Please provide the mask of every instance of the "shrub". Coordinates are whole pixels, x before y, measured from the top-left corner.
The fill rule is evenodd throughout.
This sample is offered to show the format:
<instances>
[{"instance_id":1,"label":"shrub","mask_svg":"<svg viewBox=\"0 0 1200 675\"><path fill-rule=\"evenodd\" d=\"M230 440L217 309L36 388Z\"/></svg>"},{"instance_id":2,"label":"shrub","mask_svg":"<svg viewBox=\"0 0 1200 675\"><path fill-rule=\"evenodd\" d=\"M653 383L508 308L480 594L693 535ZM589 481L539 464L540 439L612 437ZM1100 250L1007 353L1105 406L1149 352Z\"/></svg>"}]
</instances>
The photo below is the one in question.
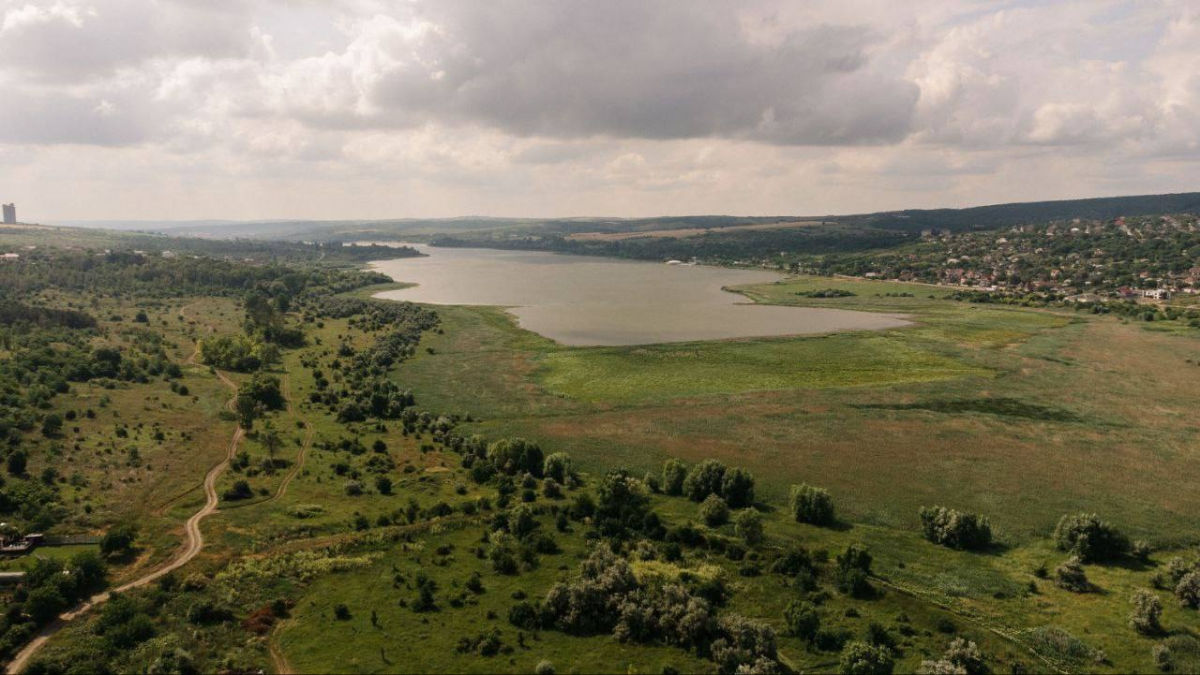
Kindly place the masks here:
<instances>
[{"instance_id":1,"label":"shrub","mask_svg":"<svg viewBox=\"0 0 1200 675\"><path fill-rule=\"evenodd\" d=\"M693 468L685 478L683 485L683 494L693 501L700 502L710 495L721 494L722 482L727 468L718 460L704 460Z\"/></svg>"},{"instance_id":2,"label":"shrub","mask_svg":"<svg viewBox=\"0 0 1200 675\"><path fill-rule=\"evenodd\" d=\"M129 552L137 535L137 527L131 524L125 523L114 526L102 537L99 544L101 553L107 556L115 556Z\"/></svg>"},{"instance_id":3,"label":"shrub","mask_svg":"<svg viewBox=\"0 0 1200 675\"><path fill-rule=\"evenodd\" d=\"M1129 619L1131 626L1139 633L1145 635L1155 635L1162 633L1162 627L1160 621L1163 608L1158 596L1151 591L1144 589L1137 589L1131 599L1133 609Z\"/></svg>"},{"instance_id":4,"label":"shrub","mask_svg":"<svg viewBox=\"0 0 1200 675\"><path fill-rule=\"evenodd\" d=\"M1200 571L1191 571L1182 576L1175 588L1174 592L1180 603L1184 607L1194 609L1200 608Z\"/></svg>"},{"instance_id":5,"label":"shrub","mask_svg":"<svg viewBox=\"0 0 1200 675\"><path fill-rule=\"evenodd\" d=\"M1130 548L1129 540L1112 526L1101 520L1096 514L1082 514L1066 515L1061 518L1054 532L1054 540L1059 550L1071 552L1084 563L1114 559L1128 552Z\"/></svg>"},{"instance_id":6,"label":"shrub","mask_svg":"<svg viewBox=\"0 0 1200 675\"><path fill-rule=\"evenodd\" d=\"M685 463L677 459L669 459L664 464L662 472L661 489L665 494L673 496L679 496L683 494L684 484L688 471Z\"/></svg>"},{"instance_id":7,"label":"shrub","mask_svg":"<svg viewBox=\"0 0 1200 675\"><path fill-rule=\"evenodd\" d=\"M923 661L916 672L926 675L982 675L988 672L988 668L981 652L976 643L960 638L956 638L950 644L940 660L934 661Z\"/></svg>"},{"instance_id":8,"label":"shrub","mask_svg":"<svg viewBox=\"0 0 1200 675\"><path fill-rule=\"evenodd\" d=\"M934 543L954 549L971 550L985 549L992 542L992 532L988 520L975 514L963 512L938 506L930 508L922 507L920 511L923 533L926 539Z\"/></svg>"},{"instance_id":9,"label":"shrub","mask_svg":"<svg viewBox=\"0 0 1200 675\"><path fill-rule=\"evenodd\" d=\"M390 495L392 492L393 484L390 478L386 476L378 476L375 481L375 487L379 494L384 495Z\"/></svg>"},{"instance_id":10,"label":"shrub","mask_svg":"<svg viewBox=\"0 0 1200 675\"><path fill-rule=\"evenodd\" d=\"M714 640L710 648L710 655L721 673L748 672L778 672L776 636L774 630L765 624L735 615L726 615L718 620L717 632L720 637Z\"/></svg>"},{"instance_id":11,"label":"shrub","mask_svg":"<svg viewBox=\"0 0 1200 675\"><path fill-rule=\"evenodd\" d=\"M545 477L555 480L560 484L565 483L568 477L574 473L572 461L567 453L558 452L550 455L545 458L543 469L543 473Z\"/></svg>"},{"instance_id":12,"label":"shrub","mask_svg":"<svg viewBox=\"0 0 1200 675\"><path fill-rule=\"evenodd\" d=\"M231 501L246 499L253 496L253 492L246 480L237 480L230 489L226 490L222 497L226 500Z\"/></svg>"},{"instance_id":13,"label":"shrub","mask_svg":"<svg viewBox=\"0 0 1200 675\"><path fill-rule=\"evenodd\" d=\"M519 628L532 631L538 630L541 626L541 614L537 606L527 601L522 601L510 607L508 614L508 621L513 625Z\"/></svg>"},{"instance_id":14,"label":"shrub","mask_svg":"<svg viewBox=\"0 0 1200 675\"><path fill-rule=\"evenodd\" d=\"M555 675L556 671L554 666L549 660L542 660L535 666L535 675Z\"/></svg>"},{"instance_id":15,"label":"shrub","mask_svg":"<svg viewBox=\"0 0 1200 675\"><path fill-rule=\"evenodd\" d=\"M845 646L839 662L839 668L838 672L847 675L890 675L894 667L894 661L890 649L863 642L851 642Z\"/></svg>"},{"instance_id":16,"label":"shrub","mask_svg":"<svg viewBox=\"0 0 1200 675\"><path fill-rule=\"evenodd\" d=\"M338 603L334 609L334 615L336 619L344 621L351 619L351 614L346 604L342 603Z\"/></svg>"},{"instance_id":17,"label":"shrub","mask_svg":"<svg viewBox=\"0 0 1200 675\"><path fill-rule=\"evenodd\" d=\"M745 508L751 506L754 500L754 486L755 482L752 474L747 470L740 468L730 468L725 471L721 481L720 494L731 508Z\"/></svg>"},{"instance_id":18,"label":"shrub","mask_svg":"<svg viewBox=\"0 0 1200 675\"><path fill-rule=\"evenodd\" d=\"M363 484L359 481L355 480L350 480L345 482L344 489L345 494L349 496L358 496L363 494L364 488Z\"/></svg>"},{"instance_id":19,"label":"shrub","mask_svg":"<svg viewBox=\"0 0 1200 675\"><path fill-rule=\"evenodd\" d=\"M834 520L834 508L830 494L826 490L804 484L792 486L790 493L790 504L793 515L797 522L819 525L830 525Z\"/></svg>"},{"instance_id":20,"label":"shrub","mask_svg":"<svg viewBox=\"0 0 1200 675\"><path fill-rule=\"evenodd\" d=\"M815 640L820 628L820 617L815 606L811 602L793 600L786 607L784 613L784 620L789 634L811 643Z\"/></svg>"},{"instance_id":21,"label":"shrub","mask_svg":"<svg viewBox=\"0 0 1200 675\"><path fill-rule=\"evenodd\" d=\"M746 544L753 547L759 545L764 540L764 531L762 517L758 512L753 509L743 509L737 513L734 520L737 534L742 537Z\"/></svg>"},{"instance_id":22,"label":"shrub","mask_svg":"<svg viewBox=\"0 0 1200 675\"><path fill-rule=\"evenodd\" d=\"M714 494L710 494L700 505L698 510L700 518L711 527L716 527L724 524L728 522L729 514L729 508L724 499Z\"/></svg>"},{"instance_id":23,"label":"shrub","mask_svg":"<svg viewBox=\"0 0 1200 675\"><path fill-rule=\"evenodd\" d=\"M1082 566L1081 561L1078 557L1073 556L1056 568L1055 573L1055 582L1059 587L1072 592L1083 593L1091 591L1091 585Z\"/></svg>"},{"instance_id":24,"label":"shrub","mask_svg":"<svg viewBox=\"0 0 1200 675\"><path fill-rule=\"evenodd\" d=\"M868 580L872 558L867 550L857 545L850 545L844 552L836 557L835 579L838 590L854 597L868 597L874 592Z\"/></svg>"}]
</instances>

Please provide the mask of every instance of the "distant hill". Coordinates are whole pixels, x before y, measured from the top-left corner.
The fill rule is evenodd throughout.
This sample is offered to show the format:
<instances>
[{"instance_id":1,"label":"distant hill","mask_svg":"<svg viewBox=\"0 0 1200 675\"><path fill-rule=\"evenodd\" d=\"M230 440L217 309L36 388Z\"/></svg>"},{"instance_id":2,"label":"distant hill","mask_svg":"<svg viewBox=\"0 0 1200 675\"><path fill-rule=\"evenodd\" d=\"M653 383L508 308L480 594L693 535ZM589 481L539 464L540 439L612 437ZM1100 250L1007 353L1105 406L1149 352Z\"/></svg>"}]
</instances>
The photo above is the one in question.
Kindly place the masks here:
<instances>
[{"instance_id":1,"label":"distant hill","mask_svg":"<svg viewBox=\"0 0 1200 675\"><path fill-rule=\"evenodd\" d=\"M934 228L958 231L966 229L989 229L1019 224L1078 218L1104 220L1120 217L1170 213L1200 213L1200 192L1186 193L1099 198L1002 204L956 209L908 210L878 213L855 217L829 219L856 220L878 228L905 231L917 231L928 228Z\"/></svg>"},{"instance_id":2,"label":"distant hill","mask_svg":"<svg viewBox=\"0 0 1200 675\"><path fill-rule=\"evenodd\" d=\"M957 209L916 209L859 214L810 216L798 215L760 216L697 215L636 218L595 217L557 218L517 218L474 216L451 218L361 219L333 220L288 220L242 221L220 220L171 221L64 221L55 224L161 233L211 238L254 238L259 239L364 241L402 238L427 239L437 235L469 235L473 241L486 232L492 237L568 236L584 233L622 233L693 229L733 235L739 227L780 223L840 225L896 233L917 233L928 228L955 231L993 228L1071 218L1098 219L1165 213L1200 213L1200 192L998 204Z\"/></svg>"}]
</instances>

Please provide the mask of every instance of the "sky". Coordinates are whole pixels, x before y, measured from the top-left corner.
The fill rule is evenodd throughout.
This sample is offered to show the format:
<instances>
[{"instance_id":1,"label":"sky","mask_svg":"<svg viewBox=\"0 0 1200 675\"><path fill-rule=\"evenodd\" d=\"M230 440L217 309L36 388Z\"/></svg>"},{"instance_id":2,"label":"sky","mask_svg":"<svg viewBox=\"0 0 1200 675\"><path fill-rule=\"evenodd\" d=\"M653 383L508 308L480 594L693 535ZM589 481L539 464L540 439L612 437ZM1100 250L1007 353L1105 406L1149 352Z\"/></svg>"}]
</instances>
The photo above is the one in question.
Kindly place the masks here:
<instances>
[{"instance_id":1,"label":"sky","mask_svg":"<svg viewBox=\"0 0 1200 675\"><path fill-rule=\"evenodd\" d=\"M313 219L493 216L814 215L1112 195L1200 190L1200 3L1164 0L1059 2L946 0L737 1L534 0L0 0L0 201L16 203L23 222L99 219Z\"/></svg>"}]
</instances>

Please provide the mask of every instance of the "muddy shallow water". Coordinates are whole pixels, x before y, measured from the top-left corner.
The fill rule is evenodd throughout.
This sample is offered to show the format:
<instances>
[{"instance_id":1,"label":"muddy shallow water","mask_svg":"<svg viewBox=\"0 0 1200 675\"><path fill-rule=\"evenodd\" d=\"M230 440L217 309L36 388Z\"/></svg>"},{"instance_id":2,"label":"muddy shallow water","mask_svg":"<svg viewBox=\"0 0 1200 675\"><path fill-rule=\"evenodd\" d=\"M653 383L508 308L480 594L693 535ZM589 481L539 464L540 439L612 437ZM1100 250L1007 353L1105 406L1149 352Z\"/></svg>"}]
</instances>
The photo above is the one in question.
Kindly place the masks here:
<instances>
[{"instance_id":1,"label":"muddy shallow water","mask_svg":"<svg viewBox=\"0 0 1200 675\"><path fill-rule=\"evenodd\" d=\"M833 309L759 305L721 287L773 282L783 277L776 272L656 263L536 252L415 246L429 256L372 262L372 267L400 282L417 283L415 287L383 292L376 297L436 304L505 306L524 328L571 346L605 346L822 333L836 331L892 328L907 324L900 316Z\"/></svg>"}]
</instances>

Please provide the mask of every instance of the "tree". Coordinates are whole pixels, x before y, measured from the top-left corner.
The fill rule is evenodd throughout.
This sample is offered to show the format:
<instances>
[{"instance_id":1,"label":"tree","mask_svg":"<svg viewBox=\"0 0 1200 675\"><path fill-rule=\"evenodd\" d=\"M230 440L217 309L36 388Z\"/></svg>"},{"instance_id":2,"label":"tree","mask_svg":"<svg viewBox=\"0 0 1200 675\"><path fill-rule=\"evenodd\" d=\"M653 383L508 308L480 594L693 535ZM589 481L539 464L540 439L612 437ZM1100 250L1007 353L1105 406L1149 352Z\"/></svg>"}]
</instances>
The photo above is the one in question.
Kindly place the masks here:
<instances>
[{"instance_id":1,"label":"tree","mask_svg":"<svg viewBox=\"0 0 1200 675\"><path fill-rule=\"evenodd\" d=\"M392 480L386 476L378 476L375 481L376 490L382 495L389 495L392 493L393 485Z\"/></svg>"},{"instance_id":2,"label":"tree","mask_svg":"<svg viewBox=\"0 0 1200 675\"><path fill-rule=\"evenodd\" d=\"M846 645L839 662L839 673L847 675L890 675L894 668L894 660L890 649L886 647L873 645L865 642L855 641Z\"/></svg>"},{"instance_id":3,"label":"tree","mask_svg":"<svg viewBox=\"0 0 1200 675\"><path fill-rule=\"evenodd\" d=\"M557 452L547 456L544 463L543 472L544 476L553 480L560 484L564 484L569 476L574 473L573 464L570 457L567 453Z\"/></svg>"},{"instance_id":4,"label":"tree","mask_svg":"<svg viewBox=\"0 0 1200 675\"><path fill-rule=\"evenodd\" d=\"M137 535L137 527L131 523L122 523L111 528L101 539L99 544L101 552L106 556L113 557L128 553L131 549Z\"/></svg>"},{"instance_id":5,"label":"tree","mask_svg":"<svg viewBox=\"0 0 1200 675\"><path fill-rule=\"evenodd\" d=\"M25 611L38 624L43 624L52 620L67 607L67 602L57 588L53 585L42 585L30 591L25 602Z\"/></svg>"},{"instance_id":6,"label":"tree","mask_svg":"<svg viewBox=\"0 0 1200 675\"><path fill-rule=\"evenodd\" d=\"M267 451L270 466L272 470L275 468L275 456L282 444L282 439L274 425L268 422L259 434L259 440Z\"/></svg>"},{"instance_id":7,"label":"tree","mask_svg":"<svg viewBox=\"0 0 1200 675\"><path fill-rule=\"evenodd\" d=\"M1056 577L1055 582L1060 588L1078 593L1085 593L1091 590L1091 585L1082 566L1080 558L1076 556L1072 556L1056 568L1055 573Z\"/></svg>"},{"instance_id":8,"label":"tree","mask_svg":"<svg viewBox=\"0 0 1200 675\"><path fill-rule=\"evenodd\" d=\"M722 478L720 493L731 508L743 508L751 506L754 500L754 486L755 482L752 474L747 470L735 467L726 470Z\"/></svg>"},{"instance_id":9,"label":"tree","mask_svg":"<svg viewBox=\"0 0 1200 675\"><path fill-rule=\"evenodd\" d=\"M853 543L844 552L836 557L835 579L838 590L854 597L869 597L873 592L868 579L872 561L872 557L866 549Z\"/></svg>"},{"instance_id":10,"label":"tree","mask_svg":"<svg viewBox=\"0 0 1200 675\"><path fill-rule=\"evenodd\" d=\"M15 476L21 476L26 473L27 457L24 451L18 449L11 452L8 456L6 461L6 465L8 473Z\"/></svg>"},{"instance_id":11,"label":"tree","mask_svg":"<svg viewBox=\"0 0 1200 675\"><path fill-rule=\"evenodd\" d=\"M738 535L742 537L746 544L753 547L761 544L764 538L764 530L762 517L756 510L747 508L739 511L735 517L735 529Z\"/></svg>"},{"instance_id":12,"label":"tree","mask_svg":"<svg viewBox=\"0 0 1200 675\"><path fill-rule=\"evenodd\" d=\"M698 510L700 518L711 527L716 527L724 524L728 521L729 513L729 509L724 499L715 494L710 494L700 505Z\"/></svg>"},{"instance_id":13,"label":"tree","mask_svg":"<svg viewBox=\"0 0 1200 675\"><path fill-rule=\"evenodd\" d=\"M671 496L678 496L683 495L684 483L688 473L687 467L685 463L678 459L673 458L666 461L663 466L661 484L661 488L664 493Z\"/></svg>"},{"instance_id":14,"label":"tree","mask_svg":"<svg viewBox=\"0 0 1200 675\"><path fill-rule=\"evenodd\" d=\"M46 415L43 419L41 430L43 435L50 438L58 436L61 432L63 425L63 419L57 414L51 413Z\"/></svg>"},{"instance_id":15,"label":"tree","mask_svg":"<svg viewBox=\"0 0 1200 675\"><path fill-rule=\"evenodd\" d=\"M1194 609L1200 608L1200 571L1192 571L1183 575L1176 586L1174 592L1180 603L1184 607Z\"/></svg>"},{"instance_id":16,"label":"tree","mask_svg":"<svg viewBox=\"0 0 1200 675\"><path fill-rule=\"evenodd\" d=\"M798 600L792 600L786 607L784 613L784 620L789 634L799 638L811 644L820 629L820 617L815 605L810 602Z\"/></svg>"},{"instance_id":17,"label":"tree","mask_svg":"<svg viewBox=\"0 0 1200 675\"><path fill-rule=\"evenodd\" d=\"M1111 525L1103 521L1095 514L1080 513L1065 515L1061 518L1054 532L1054 538L1056 545L1060 550L1069 552L1078 557L1081 562L1085 563L1108 560L1119 557L1127 553L1130 548L1129 540Z\"/></svg>"},{"instance_id":18,"label":"tree","mask_svg":"<svg viewBox=\"0 0 1200 675\"><path fill-rule=\"evenodd\" d=\"M826 490L805 484L792 486L790 493L790 505L794 518L798 522L822 526L832 524L834 520L834 509L831 497Z\"/></svg>"},{"instance_id":19,"label":"tree","mask_svg":"<svg viewBox=\"0 0 1200 675\"><path fill-rule=\"evenodd\" d=\"M704 461L692 468L685 479L683 485L683 494L693 501L700 502L712 494L720 494L726 467L719 461L709 459Z\"/></svg>"},{"instance_id":20,"label":"tree","mask_svg":"<svg viewBox=\"0 0 1200 675\"><path fill-rule=\"evenodd\" d=\"M926 675L984 675L989 672L986 662L976 643L960 638L955 638L950 644L940 660L934 661L927 660L922 662L917 672Z\"/></svg>"},{"instance_id":21,"label":"tree","mask_svg":"<svg viewBox=\"0 0 1200 675\"><path fill-rule=\"evenodd\" d=\"M955 549L970 550L982 550L991 544L992 534L988 520L975 514L963 512L939 506L930 508L922 507L919 513L925 538L934 543Z\"/></svg>"},{"instance_id":22,"label":"tree","mask_svg":"<svg viewBox=\"0 0 1200 675\"><path fill-rule=\"evenodd\" d=\"M643 484L623 469L616 469L608 472L601 481L596 491L595 519L603 534L607 536L623 536L628 529L640 529L648 510L649 496Z\"/></svg>"},{"instance_id":23,"label":"tree","mask_svg":"<svg viewBox=\"0 0 1200 675\"><path fill-rule=\"evenodd\" d=\"M1161 602L1156 594L1146 589L1137 589L1131 598L1133 608L1130 618L1130 625L1139 633L1145 635L1156 635L1162 633L1161 616L1163 610Z\"/></svg>"}]
</instances>

